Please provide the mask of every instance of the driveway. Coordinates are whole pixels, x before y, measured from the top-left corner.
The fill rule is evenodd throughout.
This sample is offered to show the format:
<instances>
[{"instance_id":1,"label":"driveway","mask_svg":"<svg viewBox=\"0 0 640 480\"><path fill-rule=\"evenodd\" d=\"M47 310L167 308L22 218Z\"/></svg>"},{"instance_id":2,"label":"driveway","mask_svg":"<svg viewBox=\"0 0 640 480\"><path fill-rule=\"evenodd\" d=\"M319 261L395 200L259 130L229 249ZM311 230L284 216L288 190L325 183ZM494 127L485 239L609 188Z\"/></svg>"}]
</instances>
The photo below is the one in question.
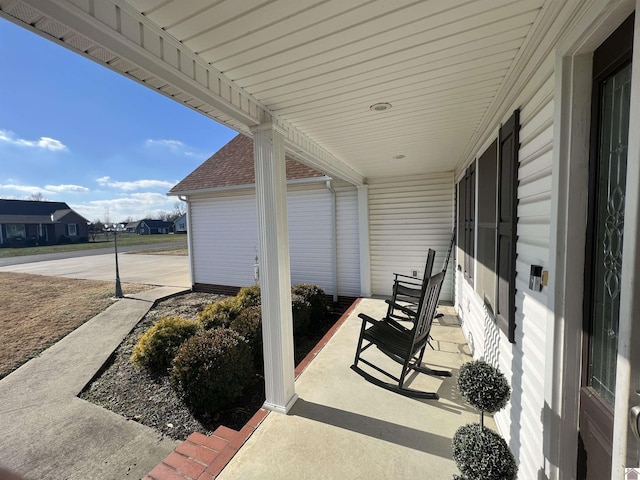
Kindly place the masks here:
<instances>
[{"instance_id":1,"label":"driveway","mask_svg":"<svg viewBox=\"0 0 640 480\"><path fill-rule=\"evenodd\" d=\"M127 253L119 253L118 258L121 283L138 283L154 285L191 288L188 256L156 255L150 255ZM115 281L115 260L113 252L108 254L92 255L72 258L38 261L0 267L0 272L14 272L81 279Z\"/></svg>"}]
</instances>

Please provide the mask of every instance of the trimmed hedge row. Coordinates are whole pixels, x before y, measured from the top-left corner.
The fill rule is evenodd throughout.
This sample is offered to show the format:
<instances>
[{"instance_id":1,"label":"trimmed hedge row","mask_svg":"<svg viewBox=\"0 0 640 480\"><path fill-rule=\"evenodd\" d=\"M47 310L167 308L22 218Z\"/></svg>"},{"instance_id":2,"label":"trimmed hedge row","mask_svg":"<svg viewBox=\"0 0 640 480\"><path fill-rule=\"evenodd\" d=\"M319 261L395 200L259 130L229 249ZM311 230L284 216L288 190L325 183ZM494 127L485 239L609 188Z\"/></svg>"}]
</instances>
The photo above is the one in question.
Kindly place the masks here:
<instances>
[{"instance_id":1,"label":"trimmed hedge row","mask_svg":"<svg viewBox=\"0 0 640 480\"><path fill-rule=\"evenodd\" d=\"M163 318L142 334L134 348L131 360L136 365L158 371L168 371L172 386L195 411L212 413L226 407L240 396L256 372L263 365L262 320L260 286L243 287L235 297L228 297L206 306L199 314L197 321L174 317ZM328 310L324 291L315 285L301 284L292 287L292 311L294 336L304 335L311 325L323 322Z\"/></svg>"}]
</instances>

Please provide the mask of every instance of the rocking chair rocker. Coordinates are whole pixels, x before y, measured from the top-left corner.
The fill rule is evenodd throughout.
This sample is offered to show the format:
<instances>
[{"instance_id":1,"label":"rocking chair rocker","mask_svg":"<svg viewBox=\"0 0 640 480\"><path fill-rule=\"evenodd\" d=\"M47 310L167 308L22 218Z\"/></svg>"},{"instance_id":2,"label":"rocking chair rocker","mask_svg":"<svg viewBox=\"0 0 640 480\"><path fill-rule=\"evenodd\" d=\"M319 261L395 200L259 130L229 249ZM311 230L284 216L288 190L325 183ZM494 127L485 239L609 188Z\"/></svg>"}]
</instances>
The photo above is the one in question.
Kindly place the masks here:
<instances>
[{"instance_id":1,"label":"rocking chair rocker","mask_svg":"<svg viewBox=\"0 0 640 480\"><path fill-rule=\"evenodd\" d=\"M440 397L434 392L427 392L410 388L405 386L406 376L412 370L430 375L450 377L451 373L447 371L435 370L422 366L422 362L437 304L442 281L445 273L441 272L428 279L423 290L422 300L417 318L412 329L398 328L386 318L381 320L376 320L364 314L358 315L363 321L356 351L355 360L351 368L366 380L385 389L410 397L436 400ZM402 369L399 377L395 376L369 360L362 358L361 354L372 346L375 347L391 359L402 365ZM398 383L386 382L364 371L358 365L359 361L363 363Z\"/></svg>"}]
</instances>

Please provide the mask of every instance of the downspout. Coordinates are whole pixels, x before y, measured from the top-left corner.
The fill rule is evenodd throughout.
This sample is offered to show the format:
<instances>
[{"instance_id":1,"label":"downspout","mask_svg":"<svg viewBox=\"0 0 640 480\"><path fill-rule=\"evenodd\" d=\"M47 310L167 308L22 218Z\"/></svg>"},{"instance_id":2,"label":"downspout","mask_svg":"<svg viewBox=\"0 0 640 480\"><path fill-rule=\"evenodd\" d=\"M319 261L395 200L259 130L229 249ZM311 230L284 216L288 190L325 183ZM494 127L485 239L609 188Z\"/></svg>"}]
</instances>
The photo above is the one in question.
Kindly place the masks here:
<instances>
[{"instance_id":1,"label":"downspout","mask_svg":"<svg viewBox=\"0 0 640 480\"><path fill-rule=\"evenodd\" d=\"M331 180L326 180L326 188L331 192L332 206L332 258L333 262L332 275L332 280L334 289L333 298L334 303L338 301L338 278L337 269L338 265L337 254L338 245L337 232L337 209L336 192L332 185Z\"/></svg>"},{"instance_id":2,"label":"downspout","mask_svg":"<svg viewBox=\"0 0 640 480\"><path fill-rule=\"evenodd\" d=\"M191 214L191 205L187 196L178 195L178 198L186 203L187 207L187 215L186 219L187 233L187 245L188 249L189 265L190 280L192 291L195 285L194 262L193 247L192 242L193 242Z\"/></svg>"}]
</instances>

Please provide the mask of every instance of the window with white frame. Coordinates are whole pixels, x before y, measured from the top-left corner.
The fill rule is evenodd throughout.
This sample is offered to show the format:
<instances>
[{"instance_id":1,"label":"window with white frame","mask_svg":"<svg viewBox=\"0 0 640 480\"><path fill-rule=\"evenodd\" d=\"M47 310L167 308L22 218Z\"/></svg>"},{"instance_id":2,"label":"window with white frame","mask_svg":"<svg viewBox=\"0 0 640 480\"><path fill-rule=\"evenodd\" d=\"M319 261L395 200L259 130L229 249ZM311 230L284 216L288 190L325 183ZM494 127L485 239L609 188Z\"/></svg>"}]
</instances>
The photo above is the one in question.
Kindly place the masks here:
<instances>
[{"instance_id":1,"label":"window with white frame","mask_svg":"<svg viewBox=\"0 0 640 480\"><path fill-rule=\"evenodd\" d=\"M24 224L6 224L5 229L7 238L15 238L17 239L22 238L26 238L26 228Z\"/></svg>"},{"instance_id":2,"label":"window with white frame","mask_svg":"<svg viewBox=\"0 0 640 480\"><path fill-rule=\"evenodd\" d=\"M68 236L76 236L78 235L77 230L77 224L68 224L67 227L68 232Z\"/></svg>"}]
</instances>

